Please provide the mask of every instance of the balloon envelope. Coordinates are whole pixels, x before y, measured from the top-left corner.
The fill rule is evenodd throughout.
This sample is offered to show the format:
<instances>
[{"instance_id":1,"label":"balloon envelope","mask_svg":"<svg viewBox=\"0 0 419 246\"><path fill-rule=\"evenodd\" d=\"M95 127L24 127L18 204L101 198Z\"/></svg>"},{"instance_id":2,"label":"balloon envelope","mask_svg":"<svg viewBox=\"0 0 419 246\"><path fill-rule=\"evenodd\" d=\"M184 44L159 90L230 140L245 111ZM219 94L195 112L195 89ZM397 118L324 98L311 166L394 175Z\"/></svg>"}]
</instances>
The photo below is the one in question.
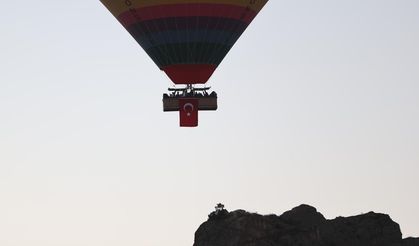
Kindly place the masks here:
<instances>
[{"instance_id":1,"label":"balloon envelope","mask_svg":"<svg viewBox=\"0 0 419 246\"><path fill-rule=\"evenodd\" d=\"M164 71L175 84L193 84L206 83L223 59L268 0L100 0L138 42L160 69Z\"/></svg>"}]
</instances>

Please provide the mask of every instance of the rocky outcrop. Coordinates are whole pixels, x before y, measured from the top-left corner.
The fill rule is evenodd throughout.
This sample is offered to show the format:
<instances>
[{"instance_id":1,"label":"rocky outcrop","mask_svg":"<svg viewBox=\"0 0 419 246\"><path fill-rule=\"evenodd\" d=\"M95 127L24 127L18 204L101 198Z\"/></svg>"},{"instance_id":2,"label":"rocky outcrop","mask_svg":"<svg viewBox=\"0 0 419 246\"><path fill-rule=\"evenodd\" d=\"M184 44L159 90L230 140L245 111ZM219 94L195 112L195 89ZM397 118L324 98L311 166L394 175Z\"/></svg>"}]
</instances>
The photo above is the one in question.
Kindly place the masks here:
<instances>
[{"instance_id":1,"label":"rocky outcrop","mask_svg":"<svg viewBox=\"0 0 419 246\"><path fill-rule=\"evenodd\" d=\"M268 215L264 216L257 214L239 210L232 212L228 212L224 209L212 213L208 220L201 225L195 234L195 241L194 246L419 246L419 239L411 238L403 240L399 225L393 221L388 215L375 213L371 212L366 214L346 218L340 217L332 220L328 220L313 207L306 205L301 205L279 216L275 215Z\"/></svg>"},{"instance_id":2,"label":"rocky outcrop","mask_svg":"<svg viewBox=\"0 0 419 246\"><path fill-rule=\"evenodd\" d=\"M419 238L405 238L407 239L403 239L403 243L402 246L419 246Z\"/></svg>"}]
</instances>

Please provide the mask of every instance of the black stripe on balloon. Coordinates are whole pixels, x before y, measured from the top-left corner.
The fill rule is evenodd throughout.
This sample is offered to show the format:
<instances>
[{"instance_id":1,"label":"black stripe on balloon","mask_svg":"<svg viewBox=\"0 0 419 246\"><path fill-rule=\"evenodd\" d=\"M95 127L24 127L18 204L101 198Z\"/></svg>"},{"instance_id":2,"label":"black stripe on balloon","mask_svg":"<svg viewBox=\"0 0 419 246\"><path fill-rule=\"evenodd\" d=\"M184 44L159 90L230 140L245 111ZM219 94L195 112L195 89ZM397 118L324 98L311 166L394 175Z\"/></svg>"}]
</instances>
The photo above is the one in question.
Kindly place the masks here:
<instances>
[{"instance_id":1,"label":"black stripe on balloon","mask_svg":"<svg viewBox=\"0 0 419 246\"><path fill-rule=\"evenodd\" d=\"M231 31L236 31L239 29L245 30L247 26L245 22L233 19L226 18L212 17L199 17L199 21L197 21L197 17L178 17L172 18L157 19L139 22L128 27L128 31L133 30L143 30L147 33L158 32L168 30L183 30L190 29L188 30L202 29L209 30L213 29Z\"/></svg>"},{"instance_id":2,"label":"black stripe on balloon","mask_svg":"<svg viewBox=\"0 0 419 246\"><path fill-rule=\"evenodd\" d=\"M175 57L173 53L177 54L176 58L169 62L163 62L156 64L161 68L169 65L180 64L212 64L218 66L231 48L231 46L219 44L205 43L184 43L180 44L170 44L162 45L150 48L146 50L146 51L154 61L166 61L160 57L168 56ZM218 50L217 54L211 54L211 56L202 56L197 53L188 53L188 48L193 45L199 50L207 48L211 48L213 50ZM162 50L170 51L167 53L162 54Z\"/></svg>"},{"instance_id":3,"label":"black stripe on balloon","mask_svg":"<svg viewBox=\"0 0 419 246\"><path fill-rule=\"evenodd\" d=\"M230 31L210 30L204 30L202 29L185 31L187 30L167 30L162 32L156 33L144 34L138 29L131 31L131 34L141 46L145 49L166 44L183 43L211 43L227 45L233 45L240 36L242 32L238 32L234 33ZM198 52L204 54L203 52L210 53L205 49L203 50L202 48L198 49L194 48Z\"/></svg>"}]
</instances>

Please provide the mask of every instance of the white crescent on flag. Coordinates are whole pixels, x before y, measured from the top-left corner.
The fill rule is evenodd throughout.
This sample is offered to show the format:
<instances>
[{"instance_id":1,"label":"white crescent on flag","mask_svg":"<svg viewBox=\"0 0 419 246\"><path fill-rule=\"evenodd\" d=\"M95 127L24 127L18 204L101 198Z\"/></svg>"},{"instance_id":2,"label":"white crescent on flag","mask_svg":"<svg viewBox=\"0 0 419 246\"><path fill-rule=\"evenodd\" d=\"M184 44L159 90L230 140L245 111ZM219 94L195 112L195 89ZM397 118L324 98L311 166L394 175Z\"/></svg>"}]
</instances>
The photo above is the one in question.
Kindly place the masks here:
<instances>
[{"instance_id":1,"label":"white crescent on flag","mask_svg":"<svg viewBox=\"0 0 419 246\"><path fill-rule=\"evenodd\" d=\"M194 105L191 103L186 103L183 108L184 111L187 112L187 116L189 117L191 116L191 112L194 111ZM191 109L189 112L187 109L189 106Z\"/></svg>"},{"instance_id":2,"label":"white crescent on flag","mask_svg":"<svg viewBox=\"0 0 419 246\"><path fill-rule=\"evenodd\" d=\"M183 108L185 110L183 111L188 111L187 108L187 107L191 107L191 110L189 111L194 111L194 105L191 103L186 103Z\"/></svg>"}]
</instances>

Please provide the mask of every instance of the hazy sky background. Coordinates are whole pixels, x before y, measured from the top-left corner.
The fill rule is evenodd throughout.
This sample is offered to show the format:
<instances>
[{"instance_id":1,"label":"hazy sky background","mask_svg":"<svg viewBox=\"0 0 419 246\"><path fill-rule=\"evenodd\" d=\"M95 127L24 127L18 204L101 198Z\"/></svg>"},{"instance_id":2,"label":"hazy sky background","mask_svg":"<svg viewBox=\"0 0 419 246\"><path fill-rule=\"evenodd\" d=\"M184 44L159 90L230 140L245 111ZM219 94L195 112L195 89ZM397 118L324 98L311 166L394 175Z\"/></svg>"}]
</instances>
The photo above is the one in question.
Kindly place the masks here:
<instances>
[{"instance_id":1,"label":"hazy sky background","mask_svg":"<svg viewBox=\"0 0 419 246\"><path fill-rule=\"evenodd\" d=\"M179 129L177 113L162 113L161 95L170 84L168 79L98 0L44 1L3 1L0 27L0 246L116 246L179 246L192 245L195 231L213 209L216 202L223 202L229 210L241 208L264 214L281 213L303 203L314 205L328 218L353 215L370 211L388 213L400 224L405 236L419 236L419 1L415 0L306 0L270 1L226 58L209 83L219 94L219 111L200 113L200 127L195 129Z\"/></svg>"}]
</instances>

